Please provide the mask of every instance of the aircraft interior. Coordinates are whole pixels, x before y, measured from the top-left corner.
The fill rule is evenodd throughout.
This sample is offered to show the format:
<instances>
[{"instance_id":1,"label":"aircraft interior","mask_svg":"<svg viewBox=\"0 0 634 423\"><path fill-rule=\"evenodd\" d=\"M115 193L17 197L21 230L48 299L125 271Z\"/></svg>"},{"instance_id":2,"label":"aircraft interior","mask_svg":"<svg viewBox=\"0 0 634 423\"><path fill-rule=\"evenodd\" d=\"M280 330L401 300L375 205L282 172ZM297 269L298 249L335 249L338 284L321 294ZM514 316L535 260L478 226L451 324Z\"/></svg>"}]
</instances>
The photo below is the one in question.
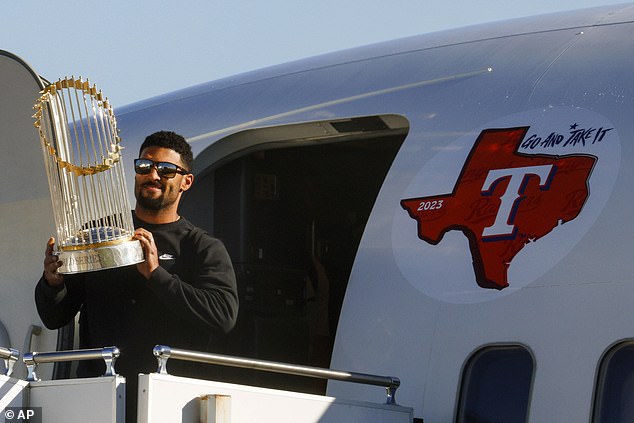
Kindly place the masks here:
<instances>
[{"instance_id":1,"label":"aircraft interior","mask_svg":"<svg viewBox=\"0 0 634 423\"><path fill-rule=\"evenodd\" d=\"M358 124L363 128L353 128L355 134L312 142L297 138L295 142L259 144L257 148L198 174L196 182L183 201L180 211L194 223L204 228L225 243L233 262L237 277L240 300L240 310L237 324L231 334L218 342L217 353L328 368L337 322L355 255L366 223L387 172L406 135L405 129L390 130L379 123L366 121L345 122L338 128L344 131ZM325 382L292 376L239 369L221 369L222 377L233 382L318 393L325 393Z\"/></svg>"}]
</instances>

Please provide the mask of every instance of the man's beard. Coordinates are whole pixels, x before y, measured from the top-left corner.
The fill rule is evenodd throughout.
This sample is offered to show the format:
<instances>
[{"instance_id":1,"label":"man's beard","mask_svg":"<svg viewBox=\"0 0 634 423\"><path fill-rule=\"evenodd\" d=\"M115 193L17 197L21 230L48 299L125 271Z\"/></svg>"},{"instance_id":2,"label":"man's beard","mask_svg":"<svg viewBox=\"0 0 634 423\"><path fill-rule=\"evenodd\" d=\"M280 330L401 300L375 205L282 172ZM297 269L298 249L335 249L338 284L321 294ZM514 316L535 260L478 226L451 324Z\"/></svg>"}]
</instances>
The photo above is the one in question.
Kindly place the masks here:
<instances>
[{"instance_id":1,"label":"man's beard","mask_svg":"<svg viewBox=\"0 0 634 423\"><path fill-rule=\"evenodd\" d=\"M149 198L142 196L137 197L137 202L144 208L149 210L153 210L158 211L165 207L164 200L164 194L159 197L155 198Z\"/></svg>"},{"instance_id":2,"label":"man's beard","mask_svg":"<svg viewBox=\"0 0 634 423\"><path fill-rule=\"evenodd\" d=\"M166 194L165 187L161 185L161 195L157 197L147 197L143 195L143 186L135 193L137 203L147 210L151 210L158 211L172 204L176 201L176 198L171 198Z\"/></svg>"}]
</instances>

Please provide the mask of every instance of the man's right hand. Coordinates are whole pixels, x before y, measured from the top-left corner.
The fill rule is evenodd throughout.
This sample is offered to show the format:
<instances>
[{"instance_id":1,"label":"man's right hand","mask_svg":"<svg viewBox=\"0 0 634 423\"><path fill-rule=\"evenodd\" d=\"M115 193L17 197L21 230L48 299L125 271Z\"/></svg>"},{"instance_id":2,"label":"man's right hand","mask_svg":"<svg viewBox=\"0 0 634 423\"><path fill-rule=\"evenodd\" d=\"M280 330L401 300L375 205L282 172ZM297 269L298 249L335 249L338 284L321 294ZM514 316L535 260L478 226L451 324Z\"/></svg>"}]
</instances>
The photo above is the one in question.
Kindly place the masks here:
<instances>
[{"instance_id":1,"label":"man's right hand","mask_svg":"<svg viewBox=\"0 0 634 423\"><path fill-rule=\"evenodd\" d=\"M57 287L61 286L64 282L63 276L57 272L58 268L62 266L62 262L59 260L57 255L53 254L55 240L52 236L48 241L46 246L44 264L44 278L48 285L52 286Z\"/></svg>"}]
</instances>

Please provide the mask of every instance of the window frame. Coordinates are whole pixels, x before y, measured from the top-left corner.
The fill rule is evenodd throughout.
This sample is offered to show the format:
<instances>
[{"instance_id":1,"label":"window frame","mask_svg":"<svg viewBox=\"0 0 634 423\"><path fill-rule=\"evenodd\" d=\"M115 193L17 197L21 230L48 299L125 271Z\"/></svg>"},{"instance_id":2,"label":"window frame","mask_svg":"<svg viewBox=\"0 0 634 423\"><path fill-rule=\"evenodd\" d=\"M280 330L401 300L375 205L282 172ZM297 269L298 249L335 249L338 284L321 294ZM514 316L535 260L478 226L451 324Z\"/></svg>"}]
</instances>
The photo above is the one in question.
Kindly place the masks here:
<instances>
[{"instance_id":1,"label":"window frame","mask_svg":"<svg viewBox=\"0 0 634 423\"><path fill-rule=\"evenodd\" d=\"M467 401L469 392L471 377L474 369L474 365L480 357L487 353L516 350L528 354L531 364L531 373L526 401L526 422L528 422L529 418L536 373L537 364L534 353L527 345L520 343L496 343L492 344L486 344L479 347L469 354L463 364L457 389L457 396L456 407L454 415L454 423L465 423L465 408Z\"/></svg>"},{"instance_id":2,"label":"window frame","mask_svg":"<svg viewBox=\"0 0 634 423\"><path fill-rule=\"evenodd\" d=\"M601 414L604 398L603 398L606 387L606 382L608 375L608 368L612 360L617 354L619 352L628 347L634 350L634 338L626 338L613 343L603 352L597 364L593 396L591 416L590 422L595 423L599 423L603 422Z\"/></svg>"}]
</instances>

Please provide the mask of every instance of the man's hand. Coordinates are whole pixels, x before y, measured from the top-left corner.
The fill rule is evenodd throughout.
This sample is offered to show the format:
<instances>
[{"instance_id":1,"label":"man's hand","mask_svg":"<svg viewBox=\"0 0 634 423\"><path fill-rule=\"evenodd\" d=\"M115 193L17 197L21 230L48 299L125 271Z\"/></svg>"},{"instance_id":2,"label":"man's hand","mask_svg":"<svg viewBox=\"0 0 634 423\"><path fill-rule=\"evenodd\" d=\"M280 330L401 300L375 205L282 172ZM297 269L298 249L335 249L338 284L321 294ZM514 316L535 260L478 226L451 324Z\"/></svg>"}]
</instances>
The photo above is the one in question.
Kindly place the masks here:
<instances>
[{"instance_id":1,"label":"man's hand","mask_svg":"<svg viewBox=\"0 0 634 423\"><path fill-rule=\"evenodd\" d=\"M58 260L58 256L53 254L55 240L52 236L48 241L46 246L44 264L44 277L48 285L56 287L60 286L64 283L64 279L62 275L57 272L58 268L62 266L62 262Z\"/></svg>"},{"instance_id":2,"label":"man's hand","mask_svg":"<svg viewBox=\"0 0 634 423\"><path fill-rule=\"evenodd\" d=\"M152 272L159 266L158 251L153 238L152 233L142 228L137 228L133 238L139 240L145 256L145 261L137 264L137 269L146 279L150 278Z\"/></svg>"}]
</instances>

